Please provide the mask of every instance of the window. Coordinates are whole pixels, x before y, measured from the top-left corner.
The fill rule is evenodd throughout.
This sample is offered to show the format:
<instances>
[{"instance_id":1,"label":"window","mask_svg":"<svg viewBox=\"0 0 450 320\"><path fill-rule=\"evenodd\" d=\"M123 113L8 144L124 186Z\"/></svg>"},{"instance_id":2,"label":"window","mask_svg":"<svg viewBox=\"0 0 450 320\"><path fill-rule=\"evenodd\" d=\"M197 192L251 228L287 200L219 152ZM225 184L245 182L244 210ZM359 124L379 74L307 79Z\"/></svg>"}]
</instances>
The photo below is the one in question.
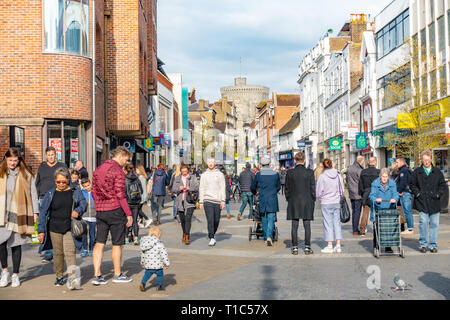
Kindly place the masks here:
<instances>
[{"instance_id":1,"label":"window","mask_svg":"<svg viewBox=\"0 0 450 320\"><path fill-rule=\"evenodd\" d=\"M430 67L433 69L435 68L436 64L436 53L435 28L435 24L434 22L429 25L429 53L431 65Z\"/></svg>"},{"instance_id":2,"label":"window","mask_svg":"<svg viewBox=\"0 0 450 320\"><path fill-rule=\"evenodd\" d=\"M445 63L446 61L446 54L445 35L445 22L444 15L437 20L438 26L438 34L439 52L438 59L439 63Z\"/></svg>"},{"instance_id":3,"label":"window","mask_svg":"<svg viewBox=\"0 0 450 320\"><path fill-rule=\"evenodd\" d=\"M377 50L377 59L380 59L398 47L402 45L409 36L409 8L401 14L379 31L376 36Z\"/></svg>"},{"instance_id":4,"label":"window","mask_svg":"<svg viewBox=\"0 0 450 320\"><path fill-rule=\"evenodd\" d=\"M447 96L447 89L446 70L446 65L443 65L439 70L440 79L439 82L440 88L440 92L441 98Z\"/></svg>"},{"instance_id":5,"label":"window","mask_svg":"<svg viewBox=\"0 0 450 320\"><path fill-rule=\"evenodd\" d=\"M43 0L43 47L45 52L68 53L88 56L89 16L89 0Z\"/></svg>"},{"instance_id":6,"label":"window","mask_svg":"<svg viewBox=\"0 0 450 320\"><path fill-rule=\"evenodd\" d=\"M394 71L382 78L378 80L379 84L378 97L381 104L379 110L387 109L402 103L410 99L411 95L410 72L410 66L409 64L399 69Z\"/></svg>"}]
</instances>

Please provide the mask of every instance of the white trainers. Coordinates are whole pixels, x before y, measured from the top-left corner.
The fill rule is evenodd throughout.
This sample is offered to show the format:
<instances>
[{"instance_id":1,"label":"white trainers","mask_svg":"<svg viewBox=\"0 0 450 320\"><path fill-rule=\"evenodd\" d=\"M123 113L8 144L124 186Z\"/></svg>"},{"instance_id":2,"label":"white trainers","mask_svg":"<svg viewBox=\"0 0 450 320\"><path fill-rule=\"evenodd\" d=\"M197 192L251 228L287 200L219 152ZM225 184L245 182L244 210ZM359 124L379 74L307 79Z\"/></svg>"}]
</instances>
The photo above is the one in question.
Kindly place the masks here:
<instances>
[{"instance_id":1,"label":"white trainers","mask_svg":"<svg viewBox=\"0 0 450 320\"><path fill-rule=\"evenodd\" d=\"M403 235L414 235L414 230L412 229L407 229L399 234Z\"/></svg>"},{"instance_id":2,"label":"white trainers","mask_svg":"<svg viewBox=\"0 0 450 320\"><path fill-rule=\"evenodd\" d=\"M332 246L328 246L326 247L320 251L323 253L333 253L334 251Z\"/></svg>"},{"instance_id":3,"label":"white trainers","mask_svg":"<svg viewBox=\"0 0 450 320\"><path fill-rule=\"evenodd\" d=\"M147 228L152 224L153 220L154 219L151 218L147 219L147 220L144 225L144 228Z\"/></svg>"},{"instance_id":4,"label":"white trainers","mask_svg":"<svg viewBox=\"0 0 450 320\"><path fill-rule=\"evenodd\" d=\"M336 245L334 249L334 252L339 253L343 252L342 251L341 246L340 245Z\"/></svg>"},{"instance_id":5,"label":"white trainers","mask_svg":"<svg viewBox=\"0 0 450 320\"><path fill-rule=\"evenodd\" d=\"M215 246L216 242L217 241L213 238L212 237L208 245L211 246Z\"/></svg>"},{"instance_id":6,"label":"white trainers","mask_svg":"<svg viewBox=\"0 0 450 320\"><path fill-rule=\"evenodd\" d=\"M0 287L6 287L8 285L10 278L10 273L8 272L2 272L0 280Z\"/></svg>"},{"instance_id":7,"label":"white trainers","mask_svg":"<svg viewBox=\"0 0 450 320\"><path fill-rule=\"evenodd\" d=\"M19 287L20 285L20 280L18 275L14 274L13 274L11 278L12 282L12 285L10 286L15 287Z\"/></svg>"}]
</instances>

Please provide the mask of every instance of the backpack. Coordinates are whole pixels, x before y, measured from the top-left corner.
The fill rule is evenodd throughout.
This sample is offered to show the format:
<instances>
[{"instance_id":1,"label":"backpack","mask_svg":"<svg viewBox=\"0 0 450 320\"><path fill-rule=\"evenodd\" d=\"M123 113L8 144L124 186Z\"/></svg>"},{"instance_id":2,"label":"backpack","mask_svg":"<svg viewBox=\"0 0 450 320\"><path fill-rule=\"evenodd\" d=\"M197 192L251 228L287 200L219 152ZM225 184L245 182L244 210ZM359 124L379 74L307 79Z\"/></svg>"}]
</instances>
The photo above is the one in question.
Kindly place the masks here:
<instances>
[{"instance_id":1,"label":"backpack","mask_svg":"<svg viewBox=\"0 0 450 320\"><path fill-rule=\"evenodd\" d=\"M141 195L142 191L142 187L140 182L139 179L137 179L130 181L127 185L126 194L127 192L127 202L130 204L140 204L140 203L142 199Z\"/></svg>"}]
</instances>

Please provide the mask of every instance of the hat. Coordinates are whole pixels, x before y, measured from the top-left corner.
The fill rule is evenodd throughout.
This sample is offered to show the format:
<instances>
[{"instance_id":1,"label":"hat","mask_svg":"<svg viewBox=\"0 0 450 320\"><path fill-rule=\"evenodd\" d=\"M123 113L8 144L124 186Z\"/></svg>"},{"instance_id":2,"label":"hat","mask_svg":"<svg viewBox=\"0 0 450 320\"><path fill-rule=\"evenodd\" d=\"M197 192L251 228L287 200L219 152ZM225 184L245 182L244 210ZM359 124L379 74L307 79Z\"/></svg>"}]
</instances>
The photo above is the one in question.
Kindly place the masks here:
<instances>
[{"instance_id":1,"label":"hat","mask_svg":"<svg viewBox=\"0 0 450 320\"><path fill-rule=\"evenodd\" d=\"M261 164L264 165L269 165L271 161L270 160L270 156L268 155L264 155L261 159Z\"/></svg>"}]
</instances>

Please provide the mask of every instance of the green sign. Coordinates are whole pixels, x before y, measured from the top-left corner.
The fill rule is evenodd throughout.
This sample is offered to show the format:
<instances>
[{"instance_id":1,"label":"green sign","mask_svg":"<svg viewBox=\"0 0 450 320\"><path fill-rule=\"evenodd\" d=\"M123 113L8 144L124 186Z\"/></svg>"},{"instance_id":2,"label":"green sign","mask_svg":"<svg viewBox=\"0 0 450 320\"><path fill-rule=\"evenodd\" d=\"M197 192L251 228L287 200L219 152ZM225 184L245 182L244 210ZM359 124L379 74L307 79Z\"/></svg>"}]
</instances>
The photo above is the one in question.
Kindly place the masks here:
<instances>
[{"instance_id":1,"label":"green sign","mask_svg":"<svg viewBox=\"0 0 450 320\"><path fill-rule=\"evenodd\" d=\"M341 139L331 139L330 142L330 150L333 151L337 150L341 150Z\"/></svg>"},{"instance_id":2,"label":"green sign","mask_svg":"<svg viewBox=\"0 0 450 320\"><path fill-rule=\"evenodd\" d=\"M153 149L153 139L154 138L150 137L149 138L144 140L144 148L150 151L154 150Z\"/></svg>"},{"instance_id":3,"label":"green sign","mask_svg":"<svg viewBox=\"0 0 450 320\"><path fill-rule=\"evenodd\" d=\"M367 149L367 140L365 135L356 135L356 149Z\"/></svg>"}]
</instances>

